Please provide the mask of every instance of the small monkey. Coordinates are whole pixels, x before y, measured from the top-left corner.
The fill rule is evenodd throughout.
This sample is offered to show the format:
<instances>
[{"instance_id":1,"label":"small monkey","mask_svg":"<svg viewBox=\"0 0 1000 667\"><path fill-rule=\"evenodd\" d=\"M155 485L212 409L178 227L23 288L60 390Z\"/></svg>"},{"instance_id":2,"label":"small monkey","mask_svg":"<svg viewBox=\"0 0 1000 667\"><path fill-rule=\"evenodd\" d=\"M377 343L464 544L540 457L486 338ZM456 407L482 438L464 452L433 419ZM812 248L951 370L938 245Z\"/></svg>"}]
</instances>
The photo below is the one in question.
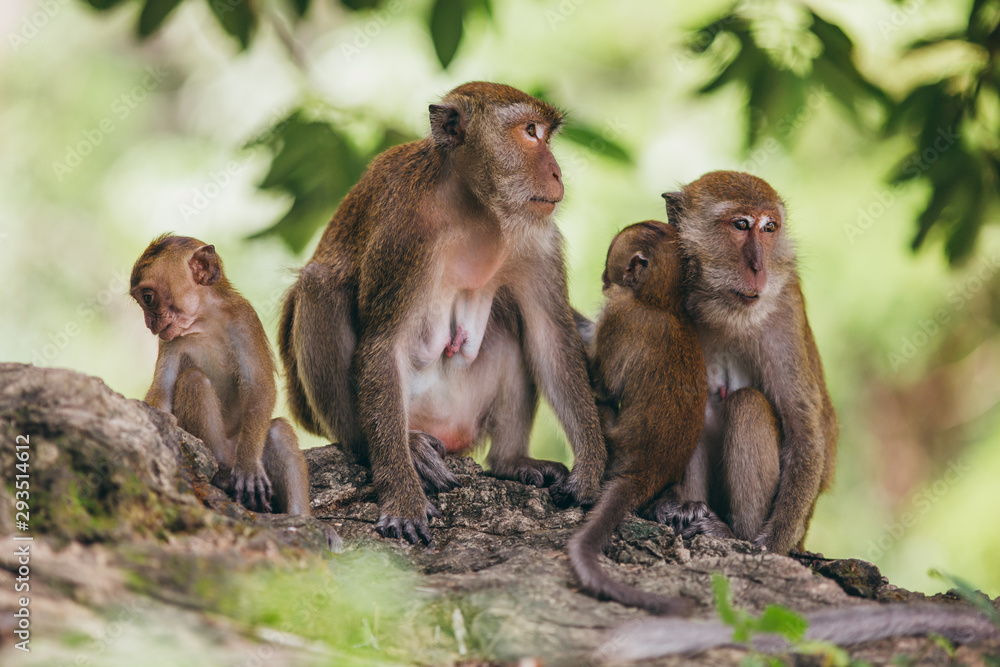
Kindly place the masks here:
<instances>
[{"instance_id":1,"label":"small monkey","mask_svg":"<svg viewBox=\"0 0 1000 667\"><path fill-rule=\"evenodd\" d=\"M276 403L275 363L264 329L251 304L228 282L214 247L192 238L164 235L154 240L136 261L131 274L130 293L143 310L147 328L160 339L153 382L144 400L151 406L175 415L179 426L202 440L211 450L220 467L212 483L229 490L237 502L256 512L270 512L272 508L278 513L310 514L307 467L290 422L280 418L270 419Z\"/></svg>"},{"instance_id":2,"label":"small monkey","mask_svg":"<svg viewBox=\"0 0 1000 667\"><path fill-rule=\"evenodd\" d=\"M661 222L649 221L633 224L616 235L609 248L603 280L606 303L597 322L592 352L591 375L600 406L607 406L604 435L609 450L608 483L581 530L571 540L568 547L571 563L584 589L597 596L658 613L677 613L687 608L682 600L639 590L614 581L599 567L598 556L617 526L630 513L649 503L670 484L680 482L701 434L707 394L706 377L701 346L693 323L684 309L681 262L675 229Z\"/></svg>"},{"instance_id":3,"label":"small monkey","mask_svg":"<svg viewBox=\"0 0 1000 667\"><path fill-rule=\"evenodd\" d=\"M475 81L457 87L429 109L430 137L390 149L378 156L340 204L312 256L286 297L279 330L279 349L286 372L291 413L309 431L329 437L360 462L370 466L381 509L376 528L384 537L430 542L428 517L438 513L425 494L447 490L458 484L441 457L491 440L487 460L492 475L550 488L557 502L593 503L598 494L607 455L587 374L586 353L569 304L561 235L552 218L564 192L560 169L549 147L563 120L557 109L508 85ZM540 392L550 401L576 454L572 474L560 463L530 458L527 447Z\"/></svg>"},{"instance_id":4,"label":"small monkey","mask_svg":"<svg viewBox=\"0 0 1000 667\"><path fill-rule=\"evenodd\" d=\"M802 545L819 494L831 485L839 426L826 386L821 361L805 312L792 241L787 237L785 204L771 186L762 179L742 172L719 171L708 173L679 191L664 194L670 222L677 228L680 246L685 258L686 305L695 322L704 351L708 374L709 398L702 437L682 482L650 509L655 519L697 529L717 513L738 537L782 554ZM728 529L702 531L725 536Z\"/></svg>"}]
</instances>

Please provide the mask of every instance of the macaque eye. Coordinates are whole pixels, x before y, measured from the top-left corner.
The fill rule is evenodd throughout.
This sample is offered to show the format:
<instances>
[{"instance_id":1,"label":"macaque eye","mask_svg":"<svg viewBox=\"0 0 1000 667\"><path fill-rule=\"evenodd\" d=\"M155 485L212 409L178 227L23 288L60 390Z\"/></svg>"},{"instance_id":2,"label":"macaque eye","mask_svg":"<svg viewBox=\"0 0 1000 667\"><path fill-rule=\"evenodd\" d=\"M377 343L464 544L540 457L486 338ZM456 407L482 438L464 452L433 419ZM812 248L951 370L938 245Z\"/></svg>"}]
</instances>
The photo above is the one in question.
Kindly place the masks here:
<instances>
[{"instance_id":1,"label":"macaque eye","mask_svg":"<svg viewBox=\"0 0 1000 667\"><path fill-rule=\"evenodd\" d=\"M151 305L153 301L153 296L152 292L144 292L142 295L143 302L147 305Z\"/></svg>"},{"instance_id":2,"label":"macaque eye","mask_svg":"<svg viewBox=\"0 0 1000 667\"><path fill-rule=\"evenodd\" d=\"M748 230L750 225L749 221L741 218L742 219L737 219L733 221L733 225L737 230L744 231Z\"/></svg>"},{"instance_id":3,"label":"macaque eye","mask_svg":"<svg viewBox=\"0 0 1000 667\"><path fill-rule=\"evenodd\" d=\"M775 232L777 227L775 221L768 221L763 227L764 232Z\"/></svg>"},{"instance_id":4,"label":"macaque eye","mask_svg":"<svg viewBox=\"0 0 1000 667\"><path fill-rule=\"evenodd\" d=\"M537 131L535 123L529 123L526 127L525 131L530 137L537 138Z\"/></svg>"}]
</instances>

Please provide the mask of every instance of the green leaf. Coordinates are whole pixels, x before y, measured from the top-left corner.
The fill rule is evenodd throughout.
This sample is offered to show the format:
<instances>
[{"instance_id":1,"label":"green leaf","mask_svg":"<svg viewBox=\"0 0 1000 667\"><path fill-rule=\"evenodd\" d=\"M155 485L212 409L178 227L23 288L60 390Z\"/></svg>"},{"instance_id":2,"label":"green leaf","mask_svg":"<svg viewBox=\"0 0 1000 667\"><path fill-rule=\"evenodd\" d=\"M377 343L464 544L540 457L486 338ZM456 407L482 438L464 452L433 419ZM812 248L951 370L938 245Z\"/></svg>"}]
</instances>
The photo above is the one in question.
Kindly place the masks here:
<instances>
[{"instance_id":1,"label":"green leaf","mask_svg":"<svg viewBox=\"0 0 1000 667\"><path fill-rule=\"evenodd\" d=\"M939 220L950 199L951 191L956 183L952 181L947 183L936 184L933 190L930 202L918 218L917 223L917 232L911 244L913 250L919 249L931 229Z\"/></svg>"},{"instance_id":2,"label":"green leaf","mask_svg":"<svg viewBox=\"0 0 1000 667\"><path fill-rule=\"evenodd\" d=\"M721 621L725 624L736 629L740 620L732 606L729 580L724 576L718 573L712 573L711 580L713 593L716 605L716 609Z\"/></svg>"},{"instance_id":3,"label":"green leaf","mask_svg":"<svg viewBox=\"0 0 1000 667\"><path fill-rule=\"evenodd\" d=\"M852 663L849 653L845 650L836 645L829 642L818 640L811 640L798 643L794 648L795 652L800 654L822 656L826 659L821 664L833 667L862 667L862 665L868 663Z\"/></svg>"},{"instance_id":4,"label":"green leaf","mask_svg":"<svg viewBox=\"0 0 1000 667\"><path fill-rule=\"evenodd\" d=\"M380 3L380 0L340 0L341 5L352 11L357 11L367 9L373 9L378 7Z\"/></svg>"},{"instance_id":5,"label":"green leaf","mask_svg":"<svg viewBox=\"0 0 1000 667\"><path fill-rule=\"evenodd\" d=\"M138 33L141 38L145 38L157 31L166 18L183 0L147 0L139 17L138 29Z\"/></svg>"},{"instance_id":6,"label":"green leaf","mask_svg":"<svg viewBox=\"0 0 1000 667\"><path fill-rule=\"evenodd\" d=\"M492 0L472 0L479 8L488 19L493 20L494 18L494 12Z\"/></svg>"},{"instance_id":7,"label":"green leaf","mask_svg":"<svg viewBox=\"0 0 1000 667\"><path fill-rule=\"evenodd\" d=\"M288 0L292 6L298 17L303 17L307 12L311 3L311 0Z\"/></svg>"},{"instance_id":8,"label":"green leaf","mask_svg":"<svg viewBox=\"0 0 1000 667\"><path fill-rule=\"evenodd\" d=\"M805 617L785 607L778 605L768 605L755 624L758 632L781 635L793 643L802 640L809 625Z\"/></svg>"},{"instance_id":9,"label":"green leaf","mask_svg":"<svg viewBox=\"0 0 1000 667\"><path fill-rule=\"evenodd\" d=\"M467 8L466 0L435 0L429 20L430 33L438 60L443 68L447 69L455 56L463 36L465 15Z\"/></svg>"},{"instance_id":10,"label":"green leaf","mask_svg":"<svg viewBox=\"0 0 1000 667\"><path fill-rule=\"evenodd\" d=\"M95 9L103 11L111 9L122 3L125 0L84 0Z\"/></svg>"},{"instance_id":11,"label":"green leaf","mask_svg":"<svg viewBox=\"0 0 1000 667\"><path fill-rule=\"evenodd\" d=\"M560 132L566 139L586 148L594 153L625 164L633 164L633 159L629 151L613 140L607 139L591 127L570 121Z\"/></svg>"},{"instance_id":12,"label":"green leaf","mask_svg":"<svg viewBox=\"0 0 1000 667\"><path fill-rule=\"evenodd\" d=\"M282 192L293 197L293 204L283 217L270 227L249 237L278 236L295 253L301 252L317 230L328 222L340 201L359 179L365 168L366 160L341 133L328 123L307 119L301 111L296 111L253 144L267 146L274 154L269 171L258 187L263 190Z\"/></svg>"},{"instance_id":13,"label":"green leaf","mask_svg":"<svg viewBox=\"0 0 1000 667\"><path fill-rule=\"evenodd\" d=\"M206 0L211 10L225 31L239 41L243 50L248 47L253 33L257 24L257 17L251 5L251 0Z\"/></svg>"},{"instance_id":14,"label":"green leaf","mask_svg":"<svg viewBox=\"0 0 1000 667\"><path fill-rule=\"evenodd\" d=\"M990 602L989 598L984 595L966 580L951 574L937 570L931 570L928 574L936 579L949 582L958 590L959 594L990 619L994 625L1000 628L1000 614Z\"/></svg>"}]
</instances>

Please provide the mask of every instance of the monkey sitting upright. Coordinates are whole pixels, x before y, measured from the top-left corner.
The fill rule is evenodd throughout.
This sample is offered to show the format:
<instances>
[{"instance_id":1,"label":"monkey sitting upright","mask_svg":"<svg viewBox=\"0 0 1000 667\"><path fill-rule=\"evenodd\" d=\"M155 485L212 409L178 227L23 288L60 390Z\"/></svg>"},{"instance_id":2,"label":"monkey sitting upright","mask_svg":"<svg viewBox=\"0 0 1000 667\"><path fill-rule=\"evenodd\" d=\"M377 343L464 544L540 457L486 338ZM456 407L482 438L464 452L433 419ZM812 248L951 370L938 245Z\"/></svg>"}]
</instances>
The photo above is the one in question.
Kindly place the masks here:
<instances>
[{"instance_id":1,"label":"monkey sitting upright","mask_svg":"<svg viewBox=\"0 0 1000 667\"><path fill-rule=\"evenodd\" d=\"M374 159L360 180L344 198L286 298L278 334L291 412L303 428L334 440L357 461L370 466L381 512L375 529L385 537L430 542L429 517L439 514L426 495L453 488L459 482L442 461L442 454L461 452L489 440L488 464L492 476L549 488L558 504L595 502L607 455L587 374L586 355L568 300L562 236L552 217L564 194L561 171L549 145L563 119L557 109L508 85L474 81L456 88L429 109L430 136L391 148ZM576 455L571 473L563 464L529 457L529 438L540 394L547 397Z\"/></svg>"},{"instance_id":2,"label":"monkey sitting upright","mask_svg":"<svg viewBox=\"0 0 1000 667\"><path fill-rule=\"evenodd\" d=\"M819 493L830 486L834 471L838 423L826 386L822 364L807 317L797 271L794 245L787 235L785 205L766 181L744 172L720 171L708 173L677 192L664 193L670 222L676 228L685 263L686 306L696 325L705 356L710 390L702 437L681 484L673 488L649 510L654 519L680 527L685 537L698 531L728 537L733 535L782 554L802 545ZM719 514L729 526L711 518Z\"/></svg>"},{"instance_id":3,"label":"monkey sitting upright","mask_svg":"<svg viewBox=\"0 0 1000 667\"><path fill-rule=\"evenodd\" d=\"M227 281L215 248L193 238L164 235L154 240L136 261L131 274L130 293L144 311L146 325L160 340L153 382L144 400L151 406L175 415L179 426L199 438L210 448L220 467L212 483L229 490L237 502L254 511L272 511L281 513L310 514L307 467L292 426L283 418L270 419L276 403L275 363L264 329L251 304Z\"/></svg>"},{"instance_id":4,"label":"monkey sitting upright","mask_svg":"<svg viewBox=\"0 0 1000 667\"><path fill-rule=\"evenodd\" d=\"M685 607L680 599L641 591L612 580L599 566L598 556L619 523L629 514L654 499L668 484L680 482L701 433L707 395L706 372L697 333L683 306L682 269L675 229L661 222L649 221L631 225L616 235L609 248L603 280L606 303L597 323L591 354L591 374L599 404L605 407L604 434L609 450L608 483L581 530L571 540L568 546L571 563L584 589L597 596L658 613L677 613Z\"/></svg>"}]
</instances>

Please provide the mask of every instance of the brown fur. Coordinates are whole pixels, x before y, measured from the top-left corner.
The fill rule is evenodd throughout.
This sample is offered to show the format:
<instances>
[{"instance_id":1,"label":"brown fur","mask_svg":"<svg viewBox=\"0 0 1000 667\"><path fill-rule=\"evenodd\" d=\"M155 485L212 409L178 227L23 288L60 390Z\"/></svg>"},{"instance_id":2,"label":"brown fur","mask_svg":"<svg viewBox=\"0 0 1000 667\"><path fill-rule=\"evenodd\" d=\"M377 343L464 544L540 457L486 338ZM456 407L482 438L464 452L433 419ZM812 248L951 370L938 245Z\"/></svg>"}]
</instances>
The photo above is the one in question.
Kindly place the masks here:
<instances>
[{"instance_id":1,"label":"brown fur","mask_svg":"<svg viewBox=\"0 0 1000 667\"><path fill-rule=\"evenodd\" d=\"M797 271L794 247L784 231L786 219L784 203L764 180L740 172L712 172L685 187L681 192L664 194L671 221L677 228L686 263L687 307L694 317L705 352L709 384L709 401L704 433L681 488L654 508L656 518L677 523L678 500L701 506L695 520L717 511L740 537L783 554L803 542L818 494L829 487L833 476L838 428L815 342L807 320Z\"/></svg>"},{"instance_id":2,"label":"brown fur","mask_svg":"<svg viewBox=\"0 0 1000 667\"><path fill-rule=\"evenodd\" d=\"M205 442L219 463L219 471L213 482L230 490L238 502L255 511L270 511L272 495L276 512L309 514L308 480L306 464L291 426L283 419L270 419L276 402L275 363L263 328L251 304L227 281L215 248L193 238L164 235L153 241L134 264L131 279L131 294L143 309L148 328L161 338L153 382L144 400L152 406L175 415L180 426Z\"/></svg>"},{"instance_id":3,"label":"brown fur","mask_svg":"<svg viewBox=\"0 0 1000 667\"><path fill-rule=\"evenodd\" d=\"M392 148L376 158L339 207L285 302L278 339L293 414L308 430L330 437L371 468L382 511L377 527L383 535L429 541L427 515L436 512L424 493L449 489L458 483L437 454L492 440L488 460L494 475L538 485L553 484L556 499L595 500L606 455L587 381L585 354L568 302L561 236L550 217L563 192L559 168L547 145L562 119L557 110L509 86L479 82L462 85L430 108L431 134L426 139ZM577 456L572 476L561 464L528 458L527 446L539 388L553 404Z\"/></svg>"},{"instance_id":4,"label":"brown fur","mask_svg":"<svg viewBox=\"0 0 1000 667\"><path fill-rule=\"evenodd\" d=\"M617 416L606 421L605 436L610 455L608 473L611 479L580 532L569 543L570 561L584 589L595 595L659 613L677 613L687 607L679 599L646 592L615 582L599 567L598 556L619 523L630 513L647 504L669 485L680 481L701 433L707 393L703 355L695 328L683 305L682 270L676 230L662 223L651 221L628 226L610 244L603 280L607 302L596 326L591 372L600 404L617 407Z\"/></svg>"}]
</instances>

